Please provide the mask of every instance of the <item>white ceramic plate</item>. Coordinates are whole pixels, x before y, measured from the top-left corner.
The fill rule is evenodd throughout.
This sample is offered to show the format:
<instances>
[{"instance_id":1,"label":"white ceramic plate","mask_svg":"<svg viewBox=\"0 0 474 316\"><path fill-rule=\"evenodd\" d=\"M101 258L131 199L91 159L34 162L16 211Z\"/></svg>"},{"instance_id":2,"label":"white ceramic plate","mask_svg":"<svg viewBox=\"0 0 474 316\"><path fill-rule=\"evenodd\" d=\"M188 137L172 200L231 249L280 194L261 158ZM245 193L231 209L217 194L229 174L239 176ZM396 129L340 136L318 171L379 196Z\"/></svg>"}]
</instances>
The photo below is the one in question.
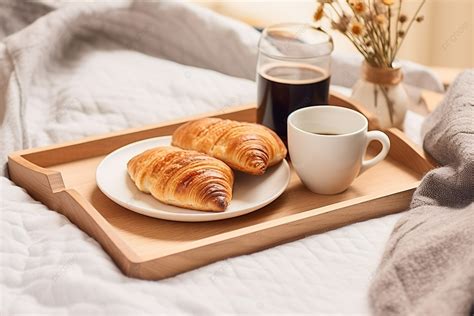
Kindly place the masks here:
<instances>
[{"instance_id":1,"label":"white ceramic plate","mask_svg":"<svg viewBox=\"0 0 474 316\"><path fill-rule=\"evenodd\" d=\"M289 183L290 177L290 169L286 160L279 164L268 169L263 176L253 176L238 172L234 172L235 178L232 201L224 212L204 212L168 205L160 202L148 194L143 193L137 189L127 172L127 162L133 157L148 149L159 146L168 146L171 142L171 136L164 136L136 142L120 148L106 156L96 169L96 180L99 188L109 198L123 207L144 215L168 220L193 222L218 220L230 218L246 214L259 209L272 202L283 193Z\"/></svg>"}]
</instances>

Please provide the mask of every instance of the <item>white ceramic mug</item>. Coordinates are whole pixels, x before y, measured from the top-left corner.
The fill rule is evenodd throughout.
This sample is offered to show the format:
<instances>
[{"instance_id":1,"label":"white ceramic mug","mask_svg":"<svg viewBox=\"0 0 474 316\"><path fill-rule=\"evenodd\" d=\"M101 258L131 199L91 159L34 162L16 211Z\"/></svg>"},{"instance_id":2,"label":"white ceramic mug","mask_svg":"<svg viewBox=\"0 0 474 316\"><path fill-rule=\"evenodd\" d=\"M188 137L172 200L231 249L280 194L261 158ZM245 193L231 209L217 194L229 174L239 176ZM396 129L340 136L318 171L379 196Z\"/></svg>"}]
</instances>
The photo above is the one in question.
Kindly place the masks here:
<instances>
[{"instance_id":1,"label":"white ceramic mug","mask_svg":"<svg viewBox=\"0 0 474 316\"><path fill-rule=\"evenodd\" d=\"M290 114L288 118L288 144L291 161L298 175L307 188L316 193L323 194L337 194L347 189L356 177L385 158L390 148L389 138L383 133L379 131L368 131L368 121L362 114L346 108L335 106L313 106L300 109ZM379 141L382 145L382 150L373 158L369 160L363 160L369 143L374 140Z\"/></svg>"}]
</instances>

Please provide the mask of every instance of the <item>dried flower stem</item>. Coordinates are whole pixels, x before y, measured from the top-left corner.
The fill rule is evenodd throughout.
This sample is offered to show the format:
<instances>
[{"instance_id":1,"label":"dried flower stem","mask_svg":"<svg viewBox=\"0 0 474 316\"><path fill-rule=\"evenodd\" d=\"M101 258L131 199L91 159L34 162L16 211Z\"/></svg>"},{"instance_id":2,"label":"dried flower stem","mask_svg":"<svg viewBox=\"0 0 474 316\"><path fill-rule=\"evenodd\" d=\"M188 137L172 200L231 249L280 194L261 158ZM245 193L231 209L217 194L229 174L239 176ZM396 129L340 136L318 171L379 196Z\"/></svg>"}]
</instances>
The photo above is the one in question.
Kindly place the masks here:
<instances>
[{"instance_id":1,"label":"dried flower stem","mask_svg":"<svg viewBox=\"0 0 474 316\"><path fill-rule=\"evenodd\" d=\"M401 13L402 7L402 2L401 0L398 9L396 20L395 31L396 36L395 43L395 49L392 49L389 56L390 64L392 64L395 58L396 52L395 54L396 48L397 47L398 47L399 36L397 36L399 31L399 26Z\"/></svg>"},{"instance_id":2,"label":"dried flower stem","mask_svg":"<svg viewBox=\"0 0 474 316\"><path fill-rule=\"evenodd\" d=\"M358 36L352 36L352 34L347 32L343 32L343 36L344 34L354 45L359 52L363 55L365 59L369 58L368 52L364 49L364 47L360 41L361 40L356 37ZM333 9L336 14L339 18L341 20L342 20L345 13L342 7L339 2L332 2L328 4L333 8ZM336 7L335 3L339 6L339 10L341 10L341 14Z\"/></svg>"},{"instance_id":3,"label":"dried flower stem","mask_svg":"<svg viewBox=\"0 0 474 316\"><path fill-rule=\"evenodd\" d=\"M409 23L408 26L405 31L405 34L409 31L413 23L418 15L426 0L422 0L415 13ZM400 48L403 43L406 36L402 37L402 38L400 42L396 48L391 60L391 62L392 64Z\"/></svg>"},{"instance_id":4,"label":"dried flower stem","mask_svg":"<svg viewBox=\"0 0 474 316\"><path fill-rule=\"evenodd\" d=\"M402 19L402 0L318 0L319 4L315 20L319 21L323 15L329 17L334 28L338 30L352 42L356 48L364 57L369 64L378 67L386 67L391 68L398 52L406 36L414 21L422 22L422 17L417 16L426 0L422 0L415 13L410 20L407 27L403 28L405 22L407 18L404 14ZM398 7L393 3L398 2Z\"/></svg>"}]
</instances>

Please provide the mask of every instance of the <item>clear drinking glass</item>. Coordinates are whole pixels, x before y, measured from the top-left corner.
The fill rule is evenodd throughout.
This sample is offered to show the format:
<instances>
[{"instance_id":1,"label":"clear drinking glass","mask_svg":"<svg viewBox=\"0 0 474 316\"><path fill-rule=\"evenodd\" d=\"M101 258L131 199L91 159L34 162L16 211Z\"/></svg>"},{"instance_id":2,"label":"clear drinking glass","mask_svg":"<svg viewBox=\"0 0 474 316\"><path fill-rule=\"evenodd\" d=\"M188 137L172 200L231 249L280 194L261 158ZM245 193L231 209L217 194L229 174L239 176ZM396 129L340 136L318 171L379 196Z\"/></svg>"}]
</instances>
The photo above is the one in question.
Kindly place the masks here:
<instances>
[{"instance_id":1,"label":"clear drinking glass","mask_svg":"<svg viewBox=\"0 0 474 316\"><path fill-rule=\"evenodd\" d=\"M263 30L259 43L259 51L257 68L258 104L258 121L271 128L286 142L287 134L287 118L290 113L302 107L327 104L329 94L331 53L333 49L332 38L325 32L308 24L286 23L271 26Z\"/></svg>"}]
</instances>

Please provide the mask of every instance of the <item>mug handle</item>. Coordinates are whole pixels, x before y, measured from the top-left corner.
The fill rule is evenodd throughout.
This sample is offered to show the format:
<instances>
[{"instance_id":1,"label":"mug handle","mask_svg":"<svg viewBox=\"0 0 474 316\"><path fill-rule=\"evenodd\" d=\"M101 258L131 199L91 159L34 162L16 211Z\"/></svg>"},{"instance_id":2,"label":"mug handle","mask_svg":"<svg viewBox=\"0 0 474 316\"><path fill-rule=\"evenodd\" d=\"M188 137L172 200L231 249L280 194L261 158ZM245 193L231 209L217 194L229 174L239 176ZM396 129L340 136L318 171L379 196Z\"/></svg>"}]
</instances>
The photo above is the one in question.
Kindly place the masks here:
<instances>
[{"instance_id":1,"label":"mug handle","mask_svg":"<svg viewBox=\"0 0 474 316\"><path fill-rule=\"evenodd\" d=\"M364 156L370 143L375 140L380 142L382 145L382 149L373 159L365 160L362 156L362 165L359 174L361 174L381 161L386 157L390 149L390 141L387 135L380 131L368 131L367 135L365 147Z\"/></svg>"}]
</instances>

